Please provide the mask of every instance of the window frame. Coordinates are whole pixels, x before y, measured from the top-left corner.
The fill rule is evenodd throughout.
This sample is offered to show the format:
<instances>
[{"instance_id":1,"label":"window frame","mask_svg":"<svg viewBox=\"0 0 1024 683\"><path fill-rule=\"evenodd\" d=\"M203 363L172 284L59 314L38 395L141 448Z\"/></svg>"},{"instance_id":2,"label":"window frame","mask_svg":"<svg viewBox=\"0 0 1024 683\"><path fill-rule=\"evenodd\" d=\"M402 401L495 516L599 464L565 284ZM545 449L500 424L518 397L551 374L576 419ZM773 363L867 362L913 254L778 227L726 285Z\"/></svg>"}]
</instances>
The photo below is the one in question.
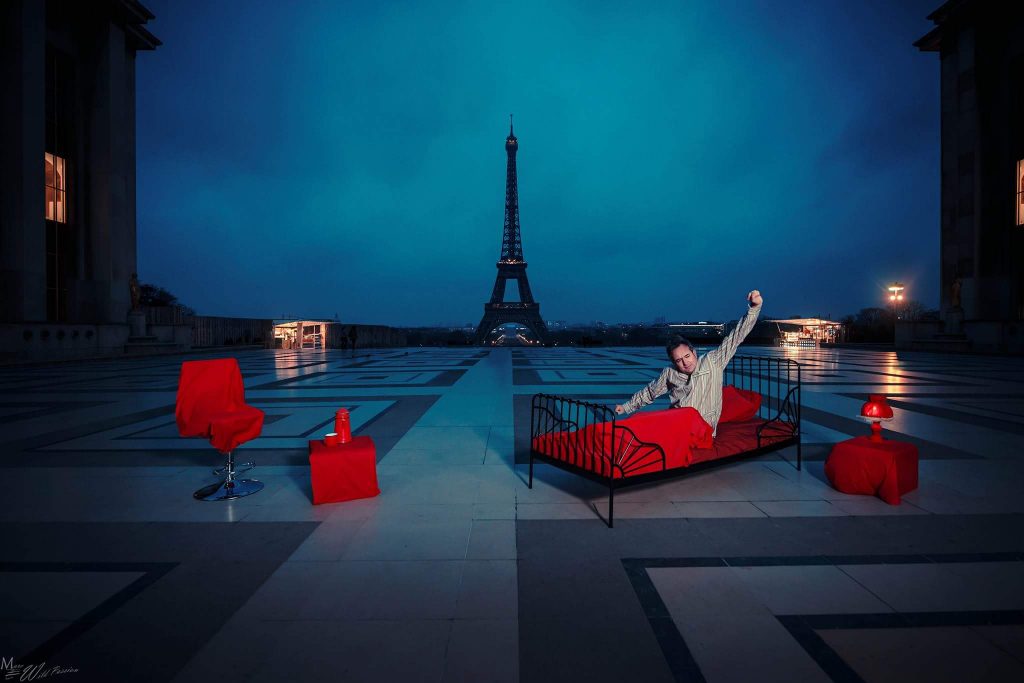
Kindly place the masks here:
<instances>
[{"instance_id":1,"label":"window frame","mask_svg":"<svg viewBox=\"0 0 1024 683\"><path fill-rule=\"evenodd\" d=\"M67 159L51 152L44 152L44 184L46 190L44 204L44 219L63 224L68 224L67 207Z\"/></svg>"},{"instance_id":2,"label":"window frame","mask_svg":"<svg viewBox=\"0 0 1024 683\"><path fill-rule=\"evenodd\" d=\"M1024 226L1024 158L1017 161L1016 180L1016 225L1019 227Z\"/></svg>"}]
</instances>

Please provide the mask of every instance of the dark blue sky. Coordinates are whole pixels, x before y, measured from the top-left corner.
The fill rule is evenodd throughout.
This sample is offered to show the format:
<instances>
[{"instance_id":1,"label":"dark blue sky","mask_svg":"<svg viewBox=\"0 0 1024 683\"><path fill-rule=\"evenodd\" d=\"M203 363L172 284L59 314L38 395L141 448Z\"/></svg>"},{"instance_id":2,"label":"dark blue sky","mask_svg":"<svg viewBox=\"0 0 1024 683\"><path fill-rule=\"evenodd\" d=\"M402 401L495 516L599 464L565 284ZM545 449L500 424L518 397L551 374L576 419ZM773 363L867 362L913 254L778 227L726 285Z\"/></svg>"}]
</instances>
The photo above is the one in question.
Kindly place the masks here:
<instances>
[{"instance_id":1,"label":"dark blue sky","mask_svg":"<svg viewBox=\"0 0 1024 683\"><path fill-rule=\"evenodd\" d=\"M885 283L898 278L928 307L938 307L939 59L911 45L932 26L925 18L940 0L647 2L630 7L618 0L486 2L321 2L144 0L157 17L148 26L165 45L138 58L138 242L140 279L167 287L200 313L259 317L339 315L343 321L400 325L478 322L494 282L502 232L508 114L515 113L523 246L531 285L545 319L627 321L735 318L749 288L762 289L768 315L844 315L881 302Z\"/></svg>"}]
</instances>

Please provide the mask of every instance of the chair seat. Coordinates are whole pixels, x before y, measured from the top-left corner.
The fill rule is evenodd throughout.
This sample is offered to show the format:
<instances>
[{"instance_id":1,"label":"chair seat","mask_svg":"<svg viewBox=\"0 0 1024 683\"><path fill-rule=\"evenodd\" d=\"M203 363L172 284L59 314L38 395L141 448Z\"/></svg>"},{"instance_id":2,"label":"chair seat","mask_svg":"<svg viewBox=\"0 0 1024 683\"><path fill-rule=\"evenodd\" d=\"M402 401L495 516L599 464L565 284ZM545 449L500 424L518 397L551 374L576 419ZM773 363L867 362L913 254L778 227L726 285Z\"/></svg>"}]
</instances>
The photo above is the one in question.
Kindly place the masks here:
<instances>
[{"instance_id":1,"label":"chair seat","mask_svg":"<svg viewBox=\"0 0 1024 683\"><path fill-rule=\"evenodd\" d=\"M264 419L264 412L251 406L245 405L232 410L212 413L209 417L210 421L210 443L215 449L223 453L230 452L241 444L257 437L261 432Z\"/></svg>"}]
</instances>

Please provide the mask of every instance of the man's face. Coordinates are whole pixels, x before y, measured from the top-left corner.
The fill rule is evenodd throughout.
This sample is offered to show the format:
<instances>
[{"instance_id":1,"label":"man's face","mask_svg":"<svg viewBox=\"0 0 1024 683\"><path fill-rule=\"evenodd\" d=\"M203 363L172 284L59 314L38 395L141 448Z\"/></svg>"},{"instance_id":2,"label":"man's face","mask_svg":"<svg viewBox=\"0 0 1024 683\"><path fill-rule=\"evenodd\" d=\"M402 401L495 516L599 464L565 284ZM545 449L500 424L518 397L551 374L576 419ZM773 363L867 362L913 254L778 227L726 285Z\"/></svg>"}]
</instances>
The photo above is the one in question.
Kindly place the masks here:
<instances>
[{"instance_id":1,"label":"man's face","mask_svg":"<svg viewBox=\"0 0 1024 683\"><path fill-rule=\"evenodd\" d=\"M697 359L693 351L687 345L680 345L673 349L671 355L671 361L674 367L679 371L688 374L692 374L696 367Z\"/></svg>"}]
</instances>

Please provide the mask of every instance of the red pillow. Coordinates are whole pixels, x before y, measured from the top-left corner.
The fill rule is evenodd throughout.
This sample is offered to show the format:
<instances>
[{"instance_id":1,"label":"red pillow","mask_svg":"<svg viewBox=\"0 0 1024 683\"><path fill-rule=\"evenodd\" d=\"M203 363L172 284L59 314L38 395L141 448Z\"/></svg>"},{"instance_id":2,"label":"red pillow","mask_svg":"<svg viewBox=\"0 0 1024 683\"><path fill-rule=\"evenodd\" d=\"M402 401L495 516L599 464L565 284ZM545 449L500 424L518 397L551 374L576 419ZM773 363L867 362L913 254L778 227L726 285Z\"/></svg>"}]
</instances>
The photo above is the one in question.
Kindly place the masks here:
<instances>
[{"instance_id":1,"label":"red pillow","mask_svg":"<svg viewBox=\"0 0 1024 683\"><path fill-rule=\"evenodd\" d=\"M718 423L745 421L755 416L760 408L762 397L758 392L739 389L731 385L725 385L722 391L722 411Z\"/></svg>"}]
</instances>

